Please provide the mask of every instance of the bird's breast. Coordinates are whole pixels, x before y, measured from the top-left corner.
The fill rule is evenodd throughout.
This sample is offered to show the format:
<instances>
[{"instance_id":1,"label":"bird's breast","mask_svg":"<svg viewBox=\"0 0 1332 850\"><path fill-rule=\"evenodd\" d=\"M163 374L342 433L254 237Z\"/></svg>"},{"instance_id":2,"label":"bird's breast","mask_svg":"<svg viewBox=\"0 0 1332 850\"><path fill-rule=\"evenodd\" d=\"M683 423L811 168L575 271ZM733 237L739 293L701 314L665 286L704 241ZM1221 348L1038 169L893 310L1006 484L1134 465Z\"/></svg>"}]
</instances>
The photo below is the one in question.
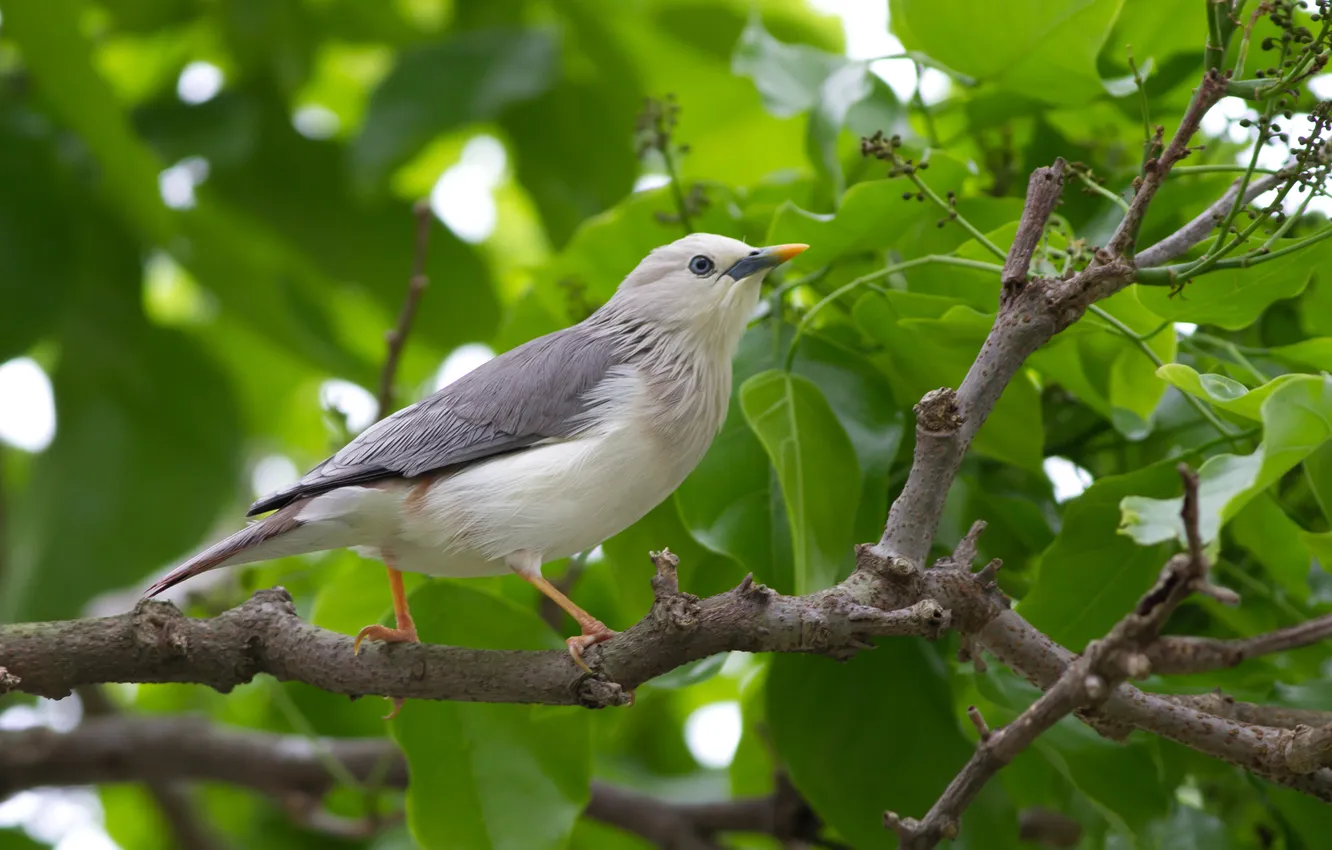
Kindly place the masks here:
<instances>
[{"instance_id":1,"label":"bird's breast","mask_svg":"<svg viewBox=\"0 0 1332 850\"><path fill-rule=\"evenodd\" d=\"M716 401L688 393L670 398L637 370L626 370L614 379L619 385L604 388L608 401L599 410L598 418L578 437L541 444L477 464L436 481L414 498L414 508L404 514L402 534L412 545L500 558L521 548L542 552L548 561L592 548L630 526L668 497L701 460L720 424Z\"/></svg>"}]
</instances>

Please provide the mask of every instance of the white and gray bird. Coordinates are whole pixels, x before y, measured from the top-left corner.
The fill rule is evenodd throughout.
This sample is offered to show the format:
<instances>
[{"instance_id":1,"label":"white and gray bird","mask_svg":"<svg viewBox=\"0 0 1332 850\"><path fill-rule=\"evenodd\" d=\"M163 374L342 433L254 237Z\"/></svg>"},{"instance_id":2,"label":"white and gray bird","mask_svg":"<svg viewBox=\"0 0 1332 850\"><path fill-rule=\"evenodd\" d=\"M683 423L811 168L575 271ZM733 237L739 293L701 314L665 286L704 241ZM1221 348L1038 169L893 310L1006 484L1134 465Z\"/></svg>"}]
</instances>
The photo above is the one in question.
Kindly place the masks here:
<instances>
[{"instance_id":1,"label":"white and gray bird","mask_svg":"<svg viewBox=\"0 0 1332 850\"><path fill-rule=\"evenodd\" d=\"M397 627L367 626L355 640L417 641L398 570L451 578L518 573L576 618L582 633L567 640L572 657L583 668L582 650L615 634L541 577L541 564L592 548L631 525L668 497L700 461L725 419L732 382L732 358L759 297L760 283L768 271L806 249L800 243L755 249L735 239L700 232L654 250L625 278L609 301L583 322L531 341L494 358L429 397L374 424L292 486L255 502L248 515L277 511L195 555L147 590L149 596L210 569L335 548L352 548L387 564Z\"/></svg>"}]
</instances>

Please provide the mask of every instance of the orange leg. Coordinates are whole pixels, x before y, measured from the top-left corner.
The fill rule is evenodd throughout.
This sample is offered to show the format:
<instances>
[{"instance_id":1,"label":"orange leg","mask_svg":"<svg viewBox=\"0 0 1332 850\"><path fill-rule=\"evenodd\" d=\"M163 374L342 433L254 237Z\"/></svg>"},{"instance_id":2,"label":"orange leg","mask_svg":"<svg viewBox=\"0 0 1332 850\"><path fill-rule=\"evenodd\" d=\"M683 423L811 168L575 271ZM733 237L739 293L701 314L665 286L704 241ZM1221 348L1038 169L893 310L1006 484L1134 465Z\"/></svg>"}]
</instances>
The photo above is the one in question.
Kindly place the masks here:
<instances>
[{"instance_id":1,"label":"orange leg","mask_svg":"<svg viewBox=\"0 0 1332 850\"><path fill-rule=\"evenodd\" d=\"M609 639L617 634L581 608L551 583L539 575L532 575L525 571L518 571L519 575L534 586L576 620L580 627L581 635L569 638L566 642L571 656L576 664L590 674L591 670L581 656L586 648Z\"/></svg>"},{"instance_id":2,"label":"orange leg","mask_svg":"<svg viewBox=\"0 0 1332 850\"><path fill-rule=\"evenodd\" d=\"M360 630L355 640L353 648L354 654L358 654L363 640L368 639L391 643L400 642L420 643L410 612L404 587L402 573L390 565L386 564L393 602L396 629L377 624L369 625ZM383 719L391 719L397 715L403 706L402 698L394 698L394 709Z\"/></svg>"}]
</instances>

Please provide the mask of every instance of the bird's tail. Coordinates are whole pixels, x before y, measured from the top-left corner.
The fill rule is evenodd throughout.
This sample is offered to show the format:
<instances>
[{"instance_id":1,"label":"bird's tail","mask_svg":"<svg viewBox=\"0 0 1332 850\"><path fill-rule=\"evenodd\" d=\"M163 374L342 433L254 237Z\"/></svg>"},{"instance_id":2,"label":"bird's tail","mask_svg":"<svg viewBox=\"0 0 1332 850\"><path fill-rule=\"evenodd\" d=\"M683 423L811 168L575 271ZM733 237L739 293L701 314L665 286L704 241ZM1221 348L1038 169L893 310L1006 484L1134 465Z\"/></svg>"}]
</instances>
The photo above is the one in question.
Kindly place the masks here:
<instances>
[{"instance_id":1,"label":"bird's tail","mask_svg":"<svg viewBox=\"0 0 1332 850\"><path fill-rule=\"evenodd\" d=\"M145 597L152 597L173 586L215 568L253 562L286 555L302 554L324 546L304 546L290 533L307 524L296 518L304 504L303 500L288 505L265 519L253 523L202 551L174 569L145 592ZM284 542L296 545L275 545Z\"/></svg>"}]
</instances>

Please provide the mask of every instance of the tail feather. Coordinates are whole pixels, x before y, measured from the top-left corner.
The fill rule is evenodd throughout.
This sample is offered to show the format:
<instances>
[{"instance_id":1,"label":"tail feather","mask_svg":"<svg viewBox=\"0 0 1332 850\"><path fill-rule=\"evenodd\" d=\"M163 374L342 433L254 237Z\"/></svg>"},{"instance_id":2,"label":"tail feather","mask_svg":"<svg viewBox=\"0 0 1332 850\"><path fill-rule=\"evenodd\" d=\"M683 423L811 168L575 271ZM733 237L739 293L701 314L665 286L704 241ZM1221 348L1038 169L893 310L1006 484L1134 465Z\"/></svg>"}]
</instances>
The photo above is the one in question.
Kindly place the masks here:
<instances>
[{"instance_id":1,"label":"tail feather","mask_svg":"<svg viewBox=\"0 0 1332 850\"><path fill-rule=\"evenodd\" d=\"M297 517L306 501L302 500L288 505L269 517L253 523L202 551L174 569L145 592L145 597L152 597L175 585L218 567L264 559L272 556L252 551L265 543L304 525Z\"/></svg>"}]
</instances>

